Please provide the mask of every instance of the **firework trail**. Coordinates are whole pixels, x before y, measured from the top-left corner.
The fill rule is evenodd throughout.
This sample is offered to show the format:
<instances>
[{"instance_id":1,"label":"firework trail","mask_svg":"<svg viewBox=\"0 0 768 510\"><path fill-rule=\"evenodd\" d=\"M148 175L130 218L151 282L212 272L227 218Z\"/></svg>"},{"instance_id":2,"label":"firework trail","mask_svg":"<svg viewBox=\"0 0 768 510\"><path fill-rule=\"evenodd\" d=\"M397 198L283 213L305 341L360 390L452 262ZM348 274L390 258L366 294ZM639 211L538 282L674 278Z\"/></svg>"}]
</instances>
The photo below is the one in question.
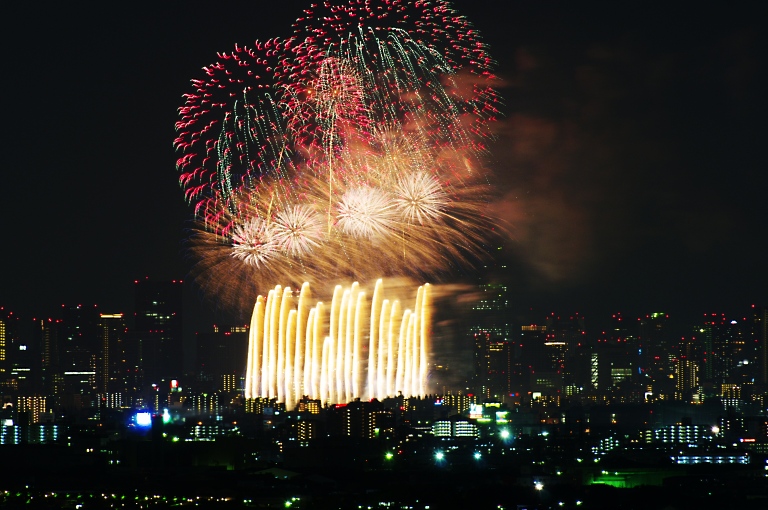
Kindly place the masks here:
<instances>
[{"instance_id":1,"label":"firework trail","mask_svg":"<svg viewBox=\"0 0 768 510\"><path fill-rule=\"evenodd\" d=\"M185 95L175 140L181 184L200 224L190 239L194 278L225 306L252 302L257 292L279 281L294 286L334 278L370 280L383 276L435 277L472 260L483 252L494 223L484 212L490 193L484 162L490 123L498 113L499 98L493 89L492 61L476 31L444 1L352 0L348 2L326 1L305 11L293 26L293 35L284 41L275 39L219 54L219 61L205 68L205 79L192 80L193 91Z\"/></svg>"}]
</instances>

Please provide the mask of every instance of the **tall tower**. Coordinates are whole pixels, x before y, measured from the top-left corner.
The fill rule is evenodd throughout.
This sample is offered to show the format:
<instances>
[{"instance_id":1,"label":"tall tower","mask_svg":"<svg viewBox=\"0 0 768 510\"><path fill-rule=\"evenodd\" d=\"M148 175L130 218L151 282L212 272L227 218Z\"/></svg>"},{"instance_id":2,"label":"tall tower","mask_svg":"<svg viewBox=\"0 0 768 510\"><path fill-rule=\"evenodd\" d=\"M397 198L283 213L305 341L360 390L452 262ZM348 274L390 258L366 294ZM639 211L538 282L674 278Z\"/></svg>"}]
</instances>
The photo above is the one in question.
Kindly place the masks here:
<instances>
[{"instance_id":1,"label":"tall tower","mask_svg":"<svg viewBox=\"0 0 768 510\"><path fill-rule=\"evenodd\" d=\"M648 314L639 319L639 338L638 353L640 357L640 366L644 374L649 375L652 381L657 382L667 378L672 374L674 351L668 332L669 315L665 313L657 312Z\"/></svg>"},{"instance_id":2,"label":"tall tower","mask_svg":"<svg viewBox=\"0 0 768 510\"><path fill-rule=\"evenodd\" d=\"M547 334L544 348L551 365L551 370L559 375L566 384L574 383L579 371L577 366L576 355L586 347L585 317L577 312L567 316L558 316L553 313L546 317Z\"/></svg>"},{"instance_id":3,"label":"tall tower","mask_svg":"<svg viewBox=\"0 0 768 510\"><path fill-rule=\"evenodd\" d=\"M11 343L11 338L15 336L17 328L17 321L12 312L5 309L5 307L0 307L0 383L4 383L10 374L10 369L8 355L8 349Z\"/></svg>"},{"instance_id":4,"label":"tall tower","mask_svg":"<svg viewBox=\"0 0 768 510\"><path fill-rule=\"evenodd\" d=\"M101 393L125 391L125 385L122 379L127 370L126 363L125 335L126 329L123 313L111 314L105 314L101 313L99 319L99 326L101 337L101 357L98 364L98 388Z\"/></svg>"},{"instance_id":5,"label":"tall tower","mask_svg":"<svg viewBox=\"0 0 768 510\"><path fill-rule=\"evenodd\" d=\"M146 279L135 281L134 335L132 340L140 344L140 360L146 385L181 378L183 370L183 332L182 327L183 289L181 280L165 281L152 281Z\"/></svg>"},{"instance_id":6,"label":"tall tower","mask_svg":"<svg viewBox=\"0 0 768 510\"><path fill-rule=\"evenodd\" d=\"M501 398L509 394L510 388L511 353L510 346L511 329L509 304L506 286L501 284L485 284L478 286L482 297L472 306L470 333L474 346L475 381L473 385L478 393L482 394L487 398L494 397Z\"/></svg>"},{"instance_id":7,"label":"tall tower","mask_svg":"<svg viewBox=\"0 0 768 510\"><path fill-rule=\"evenodd\" d=\"M239 383L241 378L245 376L246 368L246 357L238 354L247 352L248 346L248 330L246 326L214 326L212 332L197 333L197 351L196 374L200 386L195 391L202 391L231 393L240 387Z\"/></svg>"},{"instance_id":8,"label":"tall tower","mask_svg":"<svg viewBox=\"0 0 768 510\"><path fill-rule=\"evenodd\" d=\"M79 305L62 305L61 319L57 324L58 331L60 368L64 383L63 394L68 395L80 395L77 405L88 406L92 404L90 400L97 390L96 372L100 351L98 327L99 314L96 305L89 306Z\"/></svg>"},{"instance_id":9,"label":"tall tower","mask_svg":"<svg viewBox=\"0 0 768 510\"><path fill-rule=\"evenodd\" d=\"M49 317L48 319L34 319L33 326L33 336L34 342L38 345L40 350L41 376L40 384L44 393L48 395L57 395L60 391L60 384L62 377L60 373L60 367L58 337L58 323Z\"/></svg>"},{"instance_id":10,"label":"tall tower","mask_svg":"<svg viewBox=\"0 0 768 510\"><path fill-rule=\"evenodd\" d=\"M692 392L697 389L699 384L698 371L698 367L695 361L681 358L676 361L675 378L676 387L675 396L675 400L689 400Z\"/></svg>"},{"instance_id":11,"label":"tall tower","mask_svg":"<svg viewBox=\"0 0 768 510\"><path fill-rule=\"evenodd\" d=\"M754 341L757 345L757 349L759 358L760 374L759 382L768 387L768 306L758 306L752 305L753 315L752 333Z\"/></svg>"},{"instance_id":12,"label":"tall tower","mask_svg":"<svg viewBox=\"0 0 768 510\"><path fill-rule=\"evenodd\" d=\"M42 391L40 368L40 348L34 341L35 337L30 337L27 330L20 331L20 321L11 312L5 321L5 340L0 342L5 344L6 371L5 375L11 387L15 389L19 395L31 395ZM4 311L0 310L0 330L4 321L2 315Z\"/></svg>"},{"instance_id":13,"label":"tall tower","mask_svg":"<svg viewBox=\"0 0 768 510\"><path fill-rule=\"evenodd\" d=\"M743 326L737 320L727 320L724 314L705 314L704 324L699 330L703 340L703 354L704 380L716 384L730 383L736 363L736 359L743 353L745 346L745 340L743 332Z\"/></svg>"}]
</instances>

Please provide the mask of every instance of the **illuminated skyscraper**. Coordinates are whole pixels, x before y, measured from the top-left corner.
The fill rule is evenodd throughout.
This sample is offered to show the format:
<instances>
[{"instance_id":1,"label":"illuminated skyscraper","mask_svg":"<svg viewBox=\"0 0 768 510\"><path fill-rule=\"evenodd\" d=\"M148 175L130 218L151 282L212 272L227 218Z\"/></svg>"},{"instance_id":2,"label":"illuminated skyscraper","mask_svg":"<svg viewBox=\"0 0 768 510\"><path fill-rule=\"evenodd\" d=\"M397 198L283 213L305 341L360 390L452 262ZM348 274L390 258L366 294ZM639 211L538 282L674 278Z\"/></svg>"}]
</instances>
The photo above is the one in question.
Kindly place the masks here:
<instances>
[{"instance_id":1,"label":"illuminated skyscraper","mask_svg":"<svg viewBox=\"0 0 768 510\"><path fill-rule=\"evenodd\" d=\"M744 325L738 321L726 319L725 314L705 314L703 325L699 329L699 334L702 339L703 351L703 380L717 385L730 382L737 360L742 357L745 346Z\"/></svg>"},{"instance_id":2,"label":"illuminated skyscraper","mask_svg":"<svg viewBox=\"0 0 768 510\"><path fill-rule=\"evenodd\" d=\"M578 313L567 316L558 316L552 313L545 319L546 334L543 347L544 358L548 361L548 366L541 369L558 372L563 375L569 373L566 366L566 360L574 355L578 347L582 346L585 341L585 318Z\"/></svg>"},{"instance_id":3,"label":"illuminated skyscraper","mask_svg":"<svg viewBox=\"0 0 768 510\"><path fill-rule=\"evenodd\" d=\"M230 393L241 387L240 380L245 376L246 366L246 356L240 355L233 355L233 353L246 353L248 348L248 329L244 326L214 326L212 331L197 334L196 386L195 390L212 392L219 391Z\"/></svg>"},{"instance_id":4,"label":"illuminated skyscraper","mask_svg":"<svg viewBox=\"0 0 768 510\"><path fill-rule=\"evenodd\" d=\"M42 396L21 396L17 398L17 411L21 418L22 414L26 415L25 423L30 424L36 424L41 422L41 419L46 412L46 397Z\"/></svg>"},{"instance_id":5,"label":"illuminated skyscraper","mask_svg":"<svg viewBox=\"0 0 768 510\"><path fill-rule=\"evenodd\" d=\"M134 327L130 341L139 342L140 364L143 370L143 380L146 385L157 384L180 378L183 372L183 331L182 327L183 289L182 280L164 281L153 281L147 279L135 281L135 294Z\"/></svg>"},{"instance_id":6,"label":"illuminated skyscraper","mask_svg":"<svg viewBox=\"0 0 768 510\"><path fill-rule=\"evenodd\" d=\"M674 350L668 332L669 314L657 312L648 314L638 320L639 331L638 352L640 359L640 369L655 382L667 378L672 372Z\"/></svg>"},{"instance_id":7,"label":"illuminated skyscraper","mask_svg":"<svg viewBox=\"0 0 768 510\"><path fill-rule=\"evenodd\" d=\"M26 335L16 334L12 334L6 344L8 364L10 368L9 376L12 383L19 395L31 395L42 392L41 376L40 371L40 351L38 345L34 343L34 339Z\"/></svg>"},{"instance_id":8,"label":"illuminated skyscraper","mask_svg":"<svg viewBox=\"0 0 768 510\"><path fill-rule=\"evenodd\" d=\"M474 338L477 385L477 390L483 397L503 400L511 393L511 350L509 340L494 339L490 332L481 331L476 333Z\"/></svg>"},{"instance_id":9,"label":"illuminated skyscraper","mask_svg":"<svg viewBox=\"0 0 768 510\"><path fill-rule=\"evenodd\" d=\"M114 392L124 392L127 385L125 379L130 370L127 362L126 341L126 326L122 312L115 314L100 314L99 327L101 336L100 357L97 369L99 391L103 393Z\"/></svg>"},{"instance_id":10,"label":"illuminated skyscraper","mask_svg":"<svg viewBox=\"0 0 768 510\"><path fill-rule=\"evenodd\" d=\"M4 307L0 307L0 385L7 389L6 394L16 393L14 394L29 395L42 391L40 372L40 365L39 348L34 342L34 338L22 327L18 316Z\"/></svg>"},{"instance_id":11,"label":"illuminated skyscraper","mask_svg":"<svg viewBox=\"0 0 768 510\"><path fill-rule=\"evenodd\" d=\"M675 396L676 400L684 400L689 401L693 392L697 390L699 385L698 366L695 361L688 359L678 359L676 363L675 377L676 387Z\"/></svg>"},{"instance_id":12,"label":"illuminated skyscraper","mask_svg":"<svg viewBox=\"0 0 768 510\"><path fill-rule=\"evenodd\" d=\"M752 334L754 342L757 346L757 353L759 357L760 376L759 381L768 388L768 306L758 306L752 305Z\"/></svg>"},{"instance_id":13,"label":"illuminated skyscraper","mask_svg":"<svg viewBox=\"0 0 768 510\"><path fill-rule=\"evenodd\" d=\"M60 393L60 383L62 378L60 374L59 365L58 333L57 322L50 318L46 319L35 319L32 333L34 342L40 346L41 370L41 375L40 382L43 392L48 395L56 395Z\"/></svg>"},{"instance_id":14,"label":"illuminated skyscraper","mask_svg":"<svg viewBox=\"0 0 768 510\"><path fill-rule=\"evenodd\" d=\"M58 345L60 365L60 372L63 383L62 395L66 396L79 395L77 399L67 400L77 407L82 406L88 407L93 404L93 398L98 388L96 375L98 362L100 355L100 337L98 329L99 313L95 305L88 306L78 305L62 305L61 312L61 320L56 323L58 331Z\"/></svg>"},{"instance_id":15,"label":"illuminated skyscraper","mask_svg":"<svg viewBox=\"0 0 768 510\"><path fill-rule=\"evenodd\" d=\"M600 385L601 389L609 389L616 390L621 386L625 391L629 383L636 382L641 371L640 347L636 333L638 320L627 320L620 312L612 315L611 327L598 339L597 350L599 357Z\"/></svg>"},{"instance_id":16,"label":"illuminated skyscraper","mask_svg":"<svg viewBox=\"0 0 768 510\"><path fill-rule=\"evenodd\" d=\"M502 398L510 393L511 377L511 321L507 287L500 284L485 284L478 286L482 297L472 306L470 333L474 348L474 387L476 392L487 398L493 397Z\"/></svg>"},{"instance_id":17,"label":"illuminated skyscraper","mask_svg":"<svg viewBox=\"0 0 768 510\"><path fill-rule=\"evenodd\" d=\"M10 375L10 361L8 351L14 340L18 335L18 318L10 311L5 309L5 307L0 307L0 384L5 384Z\"/></svg>"}]
</instances>

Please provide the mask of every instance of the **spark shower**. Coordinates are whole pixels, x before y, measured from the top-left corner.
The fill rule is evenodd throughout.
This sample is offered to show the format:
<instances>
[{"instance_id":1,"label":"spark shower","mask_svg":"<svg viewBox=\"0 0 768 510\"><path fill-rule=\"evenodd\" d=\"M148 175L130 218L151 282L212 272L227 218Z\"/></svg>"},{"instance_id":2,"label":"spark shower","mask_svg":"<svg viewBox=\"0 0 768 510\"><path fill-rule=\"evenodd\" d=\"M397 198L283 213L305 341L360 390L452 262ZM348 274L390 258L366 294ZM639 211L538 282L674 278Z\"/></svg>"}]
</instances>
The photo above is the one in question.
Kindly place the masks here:
<instances>
[{"instance_id":1,"label":"spark shower","mask_svg":"<svg viewBox=\"0 0 768 510\"><path fill-rule=\"evenodd\" d=\"M428 359L431 318L430 285L418 287L413 309L401 309L400 301L385 299L383 280L377 280L369 305L365 291L356 283L345 289L336 285L330 307L318 302L310 308L310 286L305 282L297 296L290 288L275 287L266 298L258 296L250 325L245 394L246 398L266 397L283 403L291 410L302 396L320 400L324 404L345 403L357 398L385 398L399 395L424 396L427 392Z\"/></svg>"}]
</instances>

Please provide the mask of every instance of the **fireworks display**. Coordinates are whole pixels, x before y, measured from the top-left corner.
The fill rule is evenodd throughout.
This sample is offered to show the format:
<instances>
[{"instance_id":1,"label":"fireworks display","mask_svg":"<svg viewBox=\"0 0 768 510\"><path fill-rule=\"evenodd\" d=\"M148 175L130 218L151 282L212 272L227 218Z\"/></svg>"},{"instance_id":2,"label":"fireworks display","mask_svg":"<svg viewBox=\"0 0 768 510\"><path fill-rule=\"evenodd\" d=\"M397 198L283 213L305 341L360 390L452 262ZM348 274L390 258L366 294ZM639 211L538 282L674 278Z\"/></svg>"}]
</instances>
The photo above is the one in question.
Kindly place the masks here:
<instances>
[{"instance_id":1,"label":"fireworks display","mask_svg":"<svg viewBox=\"0 0 768 510\"><path fill-rule=\"evenodd\" d=\"M321 302L311 305L309 284L305 283L298 292L277 285L265 298L260 295L255 304L249 331L245 393L247 399L263 397L284 403L290 411L303 395L331 404L349 402L356 398L379 398L395 397L399 394L425 396L427 392L427 377L431 304L429 284L418 288L413 308L401 310L398 300L391 301L384 298L383 280L377 280L369 305L363 289L356 283L346 289L336 285L330 307Z\"/></svg>"},{"instance_id":2,"label":"fireworks display","mask_svg":"<svg viewBox=\"0 0 768 510\"><path fill-rule=\"evenodd\" d=\"M484 213L491 189L484 165L486 142L500 102L493 88L492 62L476 31L444 1L362 0L329 0L308 8L294 25L292 34L284 40L274 39L220 54L217 62L204 68L205 77L192 80L192 91L185 95L177 124L180 182L200 224L191 239L196 281L226 307L253 303L256 294L280 282L298 288L304 282L327 282L335 279L371 281L384 276L435 277L481 254L494 224Z\"/></svg>"}]
</instances>

